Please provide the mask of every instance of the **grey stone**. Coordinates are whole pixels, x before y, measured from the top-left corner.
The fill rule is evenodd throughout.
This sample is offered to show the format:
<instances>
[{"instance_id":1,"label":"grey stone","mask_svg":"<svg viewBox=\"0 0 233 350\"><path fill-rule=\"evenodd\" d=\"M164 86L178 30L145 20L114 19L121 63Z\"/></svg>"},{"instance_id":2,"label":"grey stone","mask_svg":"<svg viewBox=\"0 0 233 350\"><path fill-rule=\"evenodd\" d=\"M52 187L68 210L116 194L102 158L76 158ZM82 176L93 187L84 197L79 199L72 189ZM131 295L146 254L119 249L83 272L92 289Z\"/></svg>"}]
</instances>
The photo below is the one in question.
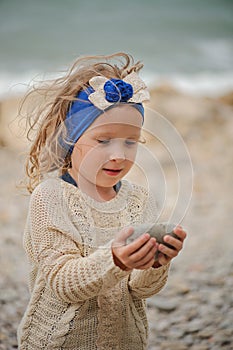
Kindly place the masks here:
<instances>
[{"instance_id":1,"label":"grey stone","mask_svg":"<svg viewBox=\"0 0 233 350\"><path fill-rule=\"evenodd\" d=\"M163 297L159 296L156 296L153 298L148 299L148 305L151 306L155 307L160 310L162 311L171 312L175 310L179 305L179 300L175 299L167 299Z\"/></svg>"},{"instance_id":2,"label":"grey stone","mask_svg":"<svg viewBox=\"0 0 233 350\"><path fill-rule=\"evenodd\" d=\"M210 349L208 344L204 345L206 344L196 344L198 345L193 345L191 349L194 350L209 350Z\"/></svg>"},{"instance_id":3,"label":"grey stone","mask_svg":"<svg viewBox=\"0 0 233 350\"><path fill-rule=\"evenodd\" d=\"M166 341L161 344L161 350L188 350L188 346L182 342L174 341Z\"/></svg>"},{"instance_id":4,"label":"grey stone","mask_svg":"<svg viewBox=\"0 0 233 350\"><path fill-rule=\"evenodd\" d=\"M144 233L149 233L151 237L154 237L158 243L162 243L168 247L172 249L175 249L171 245L165 242L164 243L164 238L167 234L175 238L179 239L177 235L173 232L173 230L176 226L177 225L166 223L148 223L144 224L134 225L134 233L128 238L127 243L131 243L134 239L138 237ZM158 258L158 253L156 253L155 256L155 260L159 259Z\"/></svg>"},{"instance_id":5,"label":"grey stone","mask_svg":"<svg viewBox=\"0 0 233 350\"><path fill-rule=\"evenodd\" d=\"M193 333L197 332L201 330L205 327L205 323L201 320L199 319L196 319L192 320L192 321L188 323L187 328L186 327L187 332L192 333Z\"/></svg>"},{"instance_id":6,"label":"grey stone","mask_svg":"<svg viewBox=\"0 0 233 350\"><path fill-rule=\"evenodd\" d=\"M203 338L203 339L213 337L214 333L215 335L216 329L214 328L209 327L205 328L198 333L198 337Z\"/></svg>"},{"instance_id":7,"label":"grey stone","mask_svg":"<svg viewBox=\"0 0 233 350\"><path fill-rule=\"evenodd\" d=\"M189 334L187 335L185 335L183 339L183 342L189 346L193 344L194 342L193 335Z\"/></svg>"},{"instance_id":8,"label":"grey stone","mask_svg":"<svg viewBox=\"0 0 233 350\"><path fill-rule=\"evenodd\" d=\"M183 337L185 333L185 329L174 327L171 326L168 331L169 337L171 337L173 339L179 339Z\"/></svg>"}]
</instances>

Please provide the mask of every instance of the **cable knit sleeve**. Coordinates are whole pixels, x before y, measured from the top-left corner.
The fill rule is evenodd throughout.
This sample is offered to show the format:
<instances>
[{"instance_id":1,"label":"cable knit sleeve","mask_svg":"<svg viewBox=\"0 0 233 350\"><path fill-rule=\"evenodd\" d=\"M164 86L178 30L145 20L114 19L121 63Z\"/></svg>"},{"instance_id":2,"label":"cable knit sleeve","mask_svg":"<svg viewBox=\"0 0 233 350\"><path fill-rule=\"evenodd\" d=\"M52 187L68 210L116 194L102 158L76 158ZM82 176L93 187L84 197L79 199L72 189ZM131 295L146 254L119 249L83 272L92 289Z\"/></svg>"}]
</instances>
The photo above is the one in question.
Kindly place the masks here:
<instances>
[{"instance_id":1,"label":"cable knit sleeve","mask_svg":"<svg viewBox=\"0 0 233 350\"><path fill-rule=\"evenodd\" d=\"M81 302L98 295L103 294L105 290L115 285L126 276L128 272L123 271L114 264L110 246L101 247L88 256L82 257L82 240L78 233L69 221L65 210L60 188L49 186L39 186L33 193L31 198L27 225L26 229L25 248L34 264L37 264L40 271L46 282L56 296L66 302L71 303Z\"/></svg>"},{"instance_id":2,"label":"cable knit sleeve","mask_svg":"<svg viewBox=\"0 0 233 350\"><path fill-rule=\"evenodd\" d=\"M152 268L146 270L140 271L142 270L133 270L130 276L129 287L131 294L136 296L137 297L144 299L148 298L156 294L163 288L167 281L168 276L169 264L156 269Z\"/></svg>"}]
</instances>

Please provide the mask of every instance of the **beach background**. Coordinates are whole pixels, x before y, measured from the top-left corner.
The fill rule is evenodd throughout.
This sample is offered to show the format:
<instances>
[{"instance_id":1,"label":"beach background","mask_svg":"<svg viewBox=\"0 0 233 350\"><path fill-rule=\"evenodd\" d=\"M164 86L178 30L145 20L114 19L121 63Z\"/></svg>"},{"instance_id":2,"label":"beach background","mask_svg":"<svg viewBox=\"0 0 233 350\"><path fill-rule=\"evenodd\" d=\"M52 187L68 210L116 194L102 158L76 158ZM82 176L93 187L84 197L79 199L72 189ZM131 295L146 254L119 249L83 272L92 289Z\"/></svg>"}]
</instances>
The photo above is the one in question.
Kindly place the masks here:
<instances>
[{"instance_id":1,"label":"beach background","mask_svg":"<svg viewBox=\"0 0 233 350\"><path fill-rule=\"evenodd\" d=\"M182 222L188 233L185 248L172 265L169 282L161 293L148 301L150 330L149 350L208 350L231 349L233 341L233 301L232 297L233 279L233 243L232 230L233 192L232 188L233 160L232 154L233 142L233 2L229 0L181 0L109 1L99 0L86 2L77 0L58 1L0 0L0 179L1 183L0 198L0 227L1 231L0 258L0 349L17 349L16 330L28 301L27 278L28 268L22 245L23 230L27 213L29 197L22 194L17 185L24 172L24 153L28 146L18 115L19 103L32 82L58 76L80 55L110 54L114 52L125 51L144 63L145 67L141 75L148 84L151 94L151 100L146 110L146 130L156 129L160 114L171 124L171 136L178 133L185 145L178 158L181 173L189 180L181 183L177 190L177 170L169 150L161 144L153 133L147 135L147 146L162 169L168 187L165 206L171 210L175 205L178 191L188 185L186 203ZM156 175L149 164L149 176L156 190L158 186ZM144 177L136 171L131 174L132 180L141 182ZM193 174L190 170L187 153L191 159Z\"/></svg>"}]
</instances>

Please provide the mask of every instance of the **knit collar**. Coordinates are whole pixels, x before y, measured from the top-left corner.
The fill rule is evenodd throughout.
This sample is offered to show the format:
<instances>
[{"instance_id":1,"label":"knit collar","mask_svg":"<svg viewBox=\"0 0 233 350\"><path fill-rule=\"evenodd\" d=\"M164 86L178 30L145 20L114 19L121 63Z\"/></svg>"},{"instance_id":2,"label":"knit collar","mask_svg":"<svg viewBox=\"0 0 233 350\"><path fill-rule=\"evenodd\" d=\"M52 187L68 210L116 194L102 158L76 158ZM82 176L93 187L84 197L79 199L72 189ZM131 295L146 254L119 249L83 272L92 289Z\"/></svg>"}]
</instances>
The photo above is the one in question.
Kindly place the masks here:
<instances>
[{"instance_id":1,"label":"knit collar","mask_svg":"<svg viewBox=\"0 0 233 350\"><path fill-rule=\"evenodd\" d=\"M101 202L97 201L85 193L81 191L78 187L72 184L72 183L65 180L61 177L62 181L62 185L70 192L72 192L72 194L75 198L75 196L82 197L86 204L91 207L99 211L111 213L113 213L123 209L127 206L127 201L128 195L131 190L131 184L126 180L122 180L120 183L120 188L114 198L108 201Z\"/></svg>"},{"instance_id":2,"label":"knit collar","mask_svg":"<svg viewBox=\"0 0 233 350\"><path fill-rule=\"evenodd\" d=\"M76 182L71 175L67 172L65 173L61 176L60 177L60 178L69 183L75 186L76 187L78 187ZM121 181L120 181L115 185L113 187L116 193L120 190L121 185Z\"/></svg>"}]
</instances>

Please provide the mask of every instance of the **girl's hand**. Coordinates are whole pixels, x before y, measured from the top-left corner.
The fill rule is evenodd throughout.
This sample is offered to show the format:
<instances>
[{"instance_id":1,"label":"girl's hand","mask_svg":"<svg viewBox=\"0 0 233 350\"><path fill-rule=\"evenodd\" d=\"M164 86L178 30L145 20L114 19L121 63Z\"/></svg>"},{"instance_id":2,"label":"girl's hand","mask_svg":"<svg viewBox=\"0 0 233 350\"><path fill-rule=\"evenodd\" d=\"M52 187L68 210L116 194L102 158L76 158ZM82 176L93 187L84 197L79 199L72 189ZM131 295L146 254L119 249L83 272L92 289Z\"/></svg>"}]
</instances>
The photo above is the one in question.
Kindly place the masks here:
<instances>
[{"instance_id":1,"label":"girl's hand","mask_svg":"<svg viewBox=\"0 0 233 350\"><path fill-rule=\"evenodd\" d=\"M155 238L151 238L148 233L143 234L131 243L126 246L126 241L129 236L133 233L133 227L129 227L125 228L118 233L116 238L112 244L112 249L113 257L115 264L123 270L128 270L137 269L144 270L152 267L155 262L154 258L156 252L158 248L158 245Z\"/></svg>"},{"instance_id":2,"label":"girl's hand","mask_svg":"<svg viewBox=\"0 0 233 350\"><path fill-rule=\"evenodd\" d=\"M168 264L173 258L177 256L182 249L183 247L183 243L186 237L186 233L181 226L178 225L174 230L174 233L180 238L178 239L174 238L168 235L164 236L164 241L174 247L174 249L169 248L163 244L159 244L158 247L159 252L158 257L158 261L156 261L153 265L154 268L159 267L159 266Z\"/></svg>"}]
</instances>

